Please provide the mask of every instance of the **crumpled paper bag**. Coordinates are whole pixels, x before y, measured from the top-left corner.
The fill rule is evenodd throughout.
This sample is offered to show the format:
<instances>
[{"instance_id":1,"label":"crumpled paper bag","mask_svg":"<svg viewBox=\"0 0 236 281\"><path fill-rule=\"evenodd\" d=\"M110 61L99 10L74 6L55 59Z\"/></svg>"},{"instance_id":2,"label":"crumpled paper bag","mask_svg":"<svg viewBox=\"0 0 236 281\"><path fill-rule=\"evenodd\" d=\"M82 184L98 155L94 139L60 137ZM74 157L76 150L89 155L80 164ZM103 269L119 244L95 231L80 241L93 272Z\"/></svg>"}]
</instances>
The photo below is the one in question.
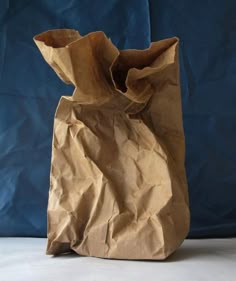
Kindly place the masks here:
<instances>
[{"instance_id":1,"label":"crumpled paper bag","mask_svg":"<svg viewBox=\"0 0 236 281\"><path fill-rule=\"evenodd\" d=\"M55 114L48 210L48 237L47 254L58 254L74 251L81 255L122 259L164 259L178 248L188 233L189 227L189 213L186 177L184 163L184 137L182 121L178 57L178 38L172 38L153 43L148 50L118 50L103 32L94 32L82 37L76 30L63 29L47 31L34 37L35 42L47 62L64 82L72 84L76 87L72 96L62 96Z\"/></svg>"}]
</instances>

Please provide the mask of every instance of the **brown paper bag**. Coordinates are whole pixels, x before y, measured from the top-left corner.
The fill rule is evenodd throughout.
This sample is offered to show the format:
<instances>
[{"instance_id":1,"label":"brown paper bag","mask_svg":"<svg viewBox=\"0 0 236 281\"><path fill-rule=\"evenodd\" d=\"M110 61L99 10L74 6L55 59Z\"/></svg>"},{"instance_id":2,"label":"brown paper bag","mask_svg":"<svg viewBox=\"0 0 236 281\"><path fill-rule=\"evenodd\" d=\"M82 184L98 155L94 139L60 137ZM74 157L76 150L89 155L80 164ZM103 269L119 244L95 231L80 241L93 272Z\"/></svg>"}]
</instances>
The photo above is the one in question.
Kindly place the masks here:
<instances>
[{"instance_id":1,"label":"brown paper bag","mask_svg":"<svg viewBox=\"0 0 236 281\"><path fill-rule=\"evenodd\" d=\"M182 124L178 62L178 38L172 38L153 43L148 50L129 50L119 51L106 36L103 32L94 32L82 37L77 31L64 29L50 31L37 35L34 39L45 59L64 82L74 84L75 90L72 97L63 96L60 100L55 116L51 169L51 180L48 209L48 239L47 254L57 254L74 251L81 255L123 259L164 259L178 248L188 233L189 227L189 213L187 188L184 164L184 136Z\"/></svg>"}]
</instances>

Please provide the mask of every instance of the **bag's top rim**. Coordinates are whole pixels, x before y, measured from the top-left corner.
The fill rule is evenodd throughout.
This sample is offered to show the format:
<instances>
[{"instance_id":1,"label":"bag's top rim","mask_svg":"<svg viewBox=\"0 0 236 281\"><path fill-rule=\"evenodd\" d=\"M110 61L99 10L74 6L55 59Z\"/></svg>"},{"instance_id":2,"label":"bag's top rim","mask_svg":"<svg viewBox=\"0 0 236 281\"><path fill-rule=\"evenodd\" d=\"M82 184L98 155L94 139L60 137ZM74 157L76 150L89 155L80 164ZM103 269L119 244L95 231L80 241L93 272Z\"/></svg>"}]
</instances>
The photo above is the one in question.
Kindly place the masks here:
<instances>
[{"instance_id":1,"label":"bag's top rim","mask_svg":"<svg viewBox=\"0 0 236 281\"><path fill-rule=\"evenodd\" d=\"M46 31L45 31L34 36L33 39L35 41L41 42L45 44L47 46L55 49L66 48L72 45L83 38L93 35L99 34L103 36L112 42L111 38L108 38L104 31L96 31L90 32L84 35L81 35L78 30L72 29L51 29ZM168 38L162 39L156 42L151 42L148 48L140 49L123 49L118 51L122 52L131 51L135 51L140 52L147 51L152 48L151 47L157 43L165 42L169 41L171 45L179 42L179 38L176 36L172 37ZM45 39L50 38L52 39L52 35L53 36L57 39L67 39L68 41L67 43L62 46L52 45Z\"/></svg>"},{"instance_id":2,"label":"bag's top rim","mask_svg":"<svg viewBox=\"0 0 236 281\"><path fill-rule=\"evenodd\" d=\"M112 92L117 91L133 102L140 104L146 104L152 94L152 84L157 82L160 73L164 71L169 65L176 63L176 50L179 40L177 37L167 38L150 44L149 48L145 49L133 49L119 50L106 35L103 31L99 31L91 32L84 36L74 29L53 29L37 34L33 39L46 60L64 82L73 84L76 88L73 96L74 100L87 103L91 103L104 100L112 96ZM99 96L93 97L95 92L99 92ZM86 69L86 71L81 71L80 66ZM90 83L84 83L90 78ZM92 63L94 68L89 67Z\"/></svg>"}]
</instances>

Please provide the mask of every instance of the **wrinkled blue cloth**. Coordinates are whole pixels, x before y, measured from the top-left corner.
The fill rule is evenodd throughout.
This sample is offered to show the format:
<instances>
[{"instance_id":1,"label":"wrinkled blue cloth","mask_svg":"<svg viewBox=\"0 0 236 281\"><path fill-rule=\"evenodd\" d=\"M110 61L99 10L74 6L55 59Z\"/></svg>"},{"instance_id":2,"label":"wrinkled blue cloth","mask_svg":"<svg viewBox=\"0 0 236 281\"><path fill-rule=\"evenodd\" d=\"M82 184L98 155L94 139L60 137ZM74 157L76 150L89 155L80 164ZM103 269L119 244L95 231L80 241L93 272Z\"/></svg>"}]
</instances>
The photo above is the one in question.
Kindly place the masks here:
<instances>
[{"instance_id":1,"label":"wrinkled blue cloth","mask_svg":"<svg viewBox=\"0 0 236 281\"><path fill-rule=\"evenodd\" d=\"M182 97L186 143L186 164L189 187L191 215L191 226L190 237L219 237L236 235L236 110L236 101L234 71L236 71L236 2L232 0L221 1L155 0L112 0L108 1L94 0L89 5L87 0L54 1L40 0L0 0L0 236L46 236L46 215L49 180L53 118L60 95L70 95L74 89L60 81L44 61L32 40L33 36L45 30L59 28L73 28L79 30L82 35L92 31L103 30L120 49L149 47L149 42L177 35L180 39L180 46Z\"/></svg>"}]
</instances>

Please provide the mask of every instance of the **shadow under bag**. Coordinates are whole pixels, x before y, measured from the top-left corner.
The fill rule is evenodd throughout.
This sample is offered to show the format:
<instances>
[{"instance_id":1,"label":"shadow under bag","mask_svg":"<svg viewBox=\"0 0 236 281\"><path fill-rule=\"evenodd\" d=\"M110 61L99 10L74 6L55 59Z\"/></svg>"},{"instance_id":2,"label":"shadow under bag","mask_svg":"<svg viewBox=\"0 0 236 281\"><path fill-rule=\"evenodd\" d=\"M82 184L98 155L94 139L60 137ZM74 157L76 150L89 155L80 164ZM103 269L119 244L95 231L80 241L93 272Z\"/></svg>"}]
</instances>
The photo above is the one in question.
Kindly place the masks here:
<instances>
[{"instance_id":1,"label":"shadow under bag","mask_svg":"<svg viewBox=\"0 0 236 281\"><path fill-rule=\"evenodd\" d=\"M81 255L123 259L164 259L178 248L188 233L189 229L189 212L187 186L184 163L184 137L182 120L178 56L178 38L172 38L153 43L148 50L127 50L119 51L106 36L103 32L94 32L82 37L76 30L63 29L47 31L34 37L35 42L46 60L64 82L75 85L75 89L72 97L62 96L58 105L55 116L52 152L50 187L48 209L48 239L47 254L58 254L74 251Z\"/></svg>"}]
</instances>

